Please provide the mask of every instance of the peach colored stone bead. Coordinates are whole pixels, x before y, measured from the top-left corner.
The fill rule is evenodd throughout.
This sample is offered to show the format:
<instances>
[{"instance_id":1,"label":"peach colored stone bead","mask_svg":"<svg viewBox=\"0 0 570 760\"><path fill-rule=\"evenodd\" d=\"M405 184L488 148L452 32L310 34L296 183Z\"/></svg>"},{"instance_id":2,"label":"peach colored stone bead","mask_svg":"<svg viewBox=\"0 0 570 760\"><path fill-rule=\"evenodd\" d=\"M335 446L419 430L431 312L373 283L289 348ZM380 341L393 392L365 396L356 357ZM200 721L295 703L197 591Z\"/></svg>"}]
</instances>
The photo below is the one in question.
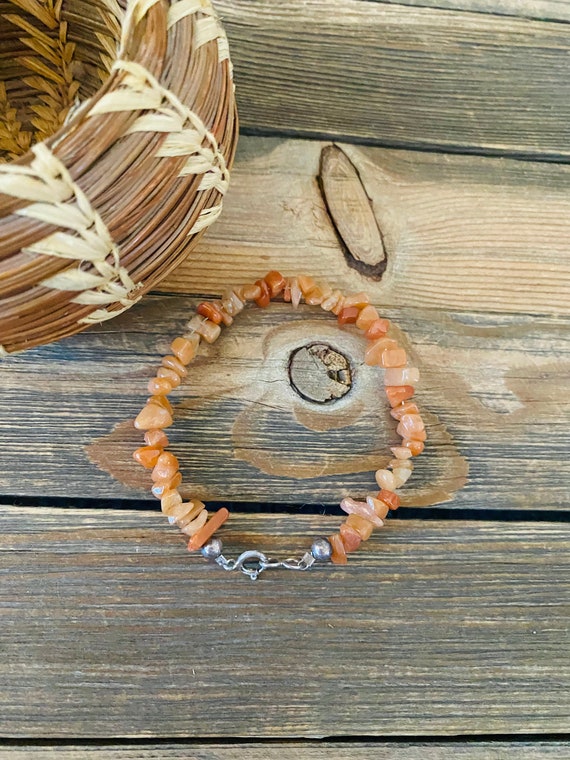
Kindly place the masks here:
<instances>
[{"instance_id":1,"label":"peach colored stone bead","mask_svg":"<svg viewBox=\"0 0 570 760\"><path fill-rule=\"evenodd\" d=\"M344 302L344 308L356 306L360 310L364 308L370 301L368 294L364 292L361 292L351 295L345 297Z\"/></svg>"},{"instance_id":2,"label":"peach colored stone bead","mask_svg":"<svg viewBox=\"0 0 570 760\"><path fill-rule=\"evenodd\" d=\"M229 290L224 293L221 301L222 307L230 316L234 317L242 311L244 307L244 303L233 290Z\"/></svg>"},{"instance_id":3,"label":"peach colored stone bead","mask_svg":"<svg viewBox=\"0 0 570 760\"><path fill-rule=\"evenodd\" d=\"M400 459L396 458L391 460L388 465L394 469L397 468L403 468L407 469L411 471L413 470L413 465L410 458ZM405 447L401 447L406 450L409 456L411 456L411 452Z\"/></svg>"},{"instance_id":4,"label":"peach colored stone bead","mask_svg":"<svg viewBox=\"0 0 570 760\"><path fill-rule=\"evenodd\" d=\"M133 454L133 459L140 464L146 469L153 469L156 464L159 457L163 449L150 446L137 448Z\"/></svg>"},{"instance_id":5,"label":"peach colored stone bead","mask_svg":"<svg viewBox=\"0 0 570 760\"><path fill-rule=\"evenodd\" d=\"M269 286L265 280L259 280L255 283L260 287L261 293L259 297L255 299L255 302L258 307L263 308L267 307L269 305L271 298L271 292Z\"/></svg>"},{"instance_id":6,"label":"peach colored stone bead","mask_svg":"<svg viewBox=\"0 0 570 760\"><path fill-rule=\"evenodd\" d=\"M290 303L292 299L291 298L291 283L289 278L288 277L285 287L283 291L283 301L287 303Z\"/></svg>"},{"instance_id":7,"label":"peach colored stone bead","mask_svg":"<svg viewBox=\"0 0 570 760\"><path fill-rule=\"evenodd\" d=\"M405 350L398 348L396 349L392 349L384 350L381 357L381 365L385 368L400 368L405 367L407 360L407 356Z\"/></svg>"},{"instance_id":8,"label":"peach colored stone bead","mask_svg":"<svg viewBox=\"0 0 570 760\"><path fill-rule=\"evenodd\" d=\"M151 475L153 481L165 481L171 479L175 475L179 468L179 463L177 458L170 452L163 452L159 457Z\"/></svg>"},{"instance_id":9,"label":"peach colored stone bead","mask_svg":"<svg viewBox=\"0 0 570 760\"><path fill-rule=\"evenodd\" d=\"M351 324L355 323L358 317L359 313L359 308L355 306L351 306L349 307L344 307L338 315L338 321L339 325Z\"/></svg>"},{"instance_id":10,"label":"peach colored stone bead","mask_svg":"<svg viewBox=\"0 0 570 760\"><path fill-rule=\"evenodd\" d=\"M396 446L394 447L390 447L393 454L399 460L406 460L411 457L411 453L408 448L401 446Z\"/></svg>"},{"instance_id":11,"label":"peach colored stone bead","mask_svg":"<svg viewBox=\"0 0 570 760\"><path fill-rule=\"evenodd\" d=\"M182 530L199 515L201 511L205 509L205 504L199 500L194 499L191 501L186 503L188 510L184 516L177 519L176 522L178 526Z\"/></svg>"},{"instance_id":12,"label":"peach colored stone bead","mask_svg":"<svg viewBox=\"0 0 570 760\"><path fill-rule=\"evenodd\" d=\"M340 527L340 535L346 552L351 552L357 550L363 540L360 535L352 528L345 523L342 523Z\"/></svg>"},{"instance_id":13,"label":"peach colored stone bead","mask_svg":"<svg viewBox=\"0 0 570 760\"><path fill-rule=\"evenodd\" d=\"M180 472L177 472L173 477L169 479L156 481L151 489L152 493L159 500L166 491L176 489L182 484L182 476Z\"/></svg>"},{"instance_id":14,"label":"peach colored stone bead","mask_svg":"<svg viewBox=\"0 0 570 760\"><path fill-rule=\"evenodd\" d=\"M208 512L206 509L202 509L198 514L196 518L187 524L181 529L183 533L191 537L205 525L208 518Z\"/></svg>"},{"instance_id":15,"label":"peach colored stone bead","mask_svg":"<svg viewBox=\"0 0 570 760\"><path fill-rule=\"evenodd\" d=\"M199 343L199 337L195 335L191 335L186 337L180 336L178 337L172 342L171 347L172 352L180 361L183 365L187 365L195 356Z\"/></svg>"},{"instance_id":16,"label":"peach colored stone bead","mask_svg":"<svg viewBox=\"0 0 570 760\"><path fill-rule=\"evenodd\" d=\"M400 505L400 498L396 494L389 490L385 489L381 489L379 493L377 498L386 503L390 506L390 509L396 510Z\"/></svg>"},{"instance_id":17,"label":"peach colored stone bead","mask_svg":"<svg viewBox=\"0 0 570 760\"><path fill-rule=\"evenodd\" d=\"M394 490L395 486L395 482L394 478L393 473L386 469L380 469L375 472L375 478L377 483L380 488L384 488L390 490Z\"/></svg>"},{"instance_id":18,"label":"peach colored stone bead","mask_svg":"<svg viewBox=\"0 0 570 760\"><path fill-rule=\"evenodd\" d=\"M181 382L181 379L179 374L173 370L166 367L159 367L157 371L157 378L165 379L169 381L172 388L175 388L179 386Z\"/></svg>"},{"instance_id":19,"label":"peach colored stone bead","mask_svg":"<svg viewBox=\"0 0 570 760\"><path fill-rule=\"evenodd\" d=\"M367 348L365 352L365 363L369 366L380 365L382 355L385 350L397 348L397 342L389 338L383 337L371 343Z\"/></svg>"},{"instance_id":20,"label":"peach colored stone bead","mask_svg":"<svg viewBox=\"0 0 570 760\"><path fill-rule=\"evenodd\" d=\"M229 517L229 511L224 507L223 507L213 514L209 521L193 535L188 543L188 551L195 551L205 544L216 531Z\"/></svg>"},{"instance_id":21,"label":"peach colored stone bead","mask_svg":"<svg viewBox=\"0 0 570 760\"><path fill-rule=\"evenodd\" d=\"M403 426L402 422L400 422L397 428L397 433L402 436L402 438L414 440L419 441L424 441L428 438L425 429L421 430L412 431Z\"/></svg>"},{"instance_id":22,"label":"peach colored stone bead","mask_svg":"<svg viewBox=\"0 0 570 760\"><path fill-rule=\"evenodd\" d=\"M341 295L334 307L331 308L330 311L337 316L338 316L344 307L345 299L346 298L342 295Z\"/></svg>"},{"instance_id":23,"label":"peach colored stone bead","mask_svg":"<svg viewBox=\"0 0 570 760\"><path fill-rule=\"evenodd\" d=\"M398 406L402 402L412 397L414 393L414 387L410 385L405 385L401 386L386 386L385 389L386 396L389 402L392 407Z\"/></svg>"},{"instance_id":24,"label":"peach colored stone bead","mask_svg":"<svg viewBox=\"0 0 570 760\"><path fill-rule=\"evenodd\" d=\"M308 291L305 297L305 300L308 305L314 305L312 306L320 305L326 296L328 296L332 292L330 286L326 285L317 285Z\"/></svg>"},{"instance_id":25,"label":"peach colored stone bead","mask_svg":"<svg viewBox=\"0 0 570 760\"><path fill-rule=\"evenodd\" d=\"M222 306L221 301L213 301L214 305L218 308L221 316L222 322L225 326L231 326L233 323L233 318Z\"/></svg>"},{"instance_id":26,"label":"peach colored stone bead","mask_svg":"<svg viewBox=\"0 0 570 760\"><path fill-rule=\"evenodd\" d=\"M393 469L394 483L394 488L397 489L404 485L410 477L412 473L412 471L406 468L399 467Z\"/></svg>"},{"instance_id":27,"label":"peach colored stone bead","mask_svg":"<svg viewBox=\"0 0 570 760\"><path fill-rule=\"evenodd\" d=\"M261 296L262 292L261 287L257 284L249 284L241 287L240 291L238 294L243 300L248 301L254 301Z\"/></svg>"},{"instance_id":28,"label":"peach colored stone bead","mask_svg":"<svg viewBox=\"0 0 570 760\"><path fill-rule=\"evenodd\" d=\"M366 500L369 505L380 519L384 520L388 514L390 510L389 505L382 501L372 496L367 496Z\"/></svg>"},{"instance_id":29,"label":"peach colored stone bead","mask_svg":"<svg viewBox=\"0 0 570 760\"><path fill-rule=\"evenodd\" d=\"M324 298L320 304L321 308L325 311L331 311L335 308L339 301L342 297L341 290L335 290L329 295Z\"/></svg>"},{"instance_id":30,"label":"peach colored stone bead","mask_svg":"<svg viewBox=\"0 0 570 760\"><path fill-rule=\"evenodd\" d=\"M172 406L169 401L167 397L162 395L153 395L146 400L150 404L154 404L163 408L167 410L172 417L173 411Z\"/></svg>"},{"instance_id":31,"label":"peach colored stone bead","mask_svg":"<svg viewBox=\"0 0 570 760\"><path fill-rule=\"evenodd\" d=\"M406 368L394 368L386 369L384 375L384 382L386 386L397 386L416 385L419 380L419 370L414 367L408 367Z\"/></svg>"},{"instance_id":32,"label":"peach colored stone bead","mask_svg":"<svg viewBox=\"0 0 570 760\"><path fill-rule=\"evenodd\" d=\"M172 384L165 378L155 377L157 378L151 378L148 382L148 391L152 394L161 396L169 393L172 389Z\"/></svg>"},{"instance_id":33,"label":"peach colored stone bead","mask_svg":"<svg viewBox=\"0 0 570 760\"><path fill-rule=\"evenodd\" d=\"M408 448L411 452L412 456L417 456L423 452L424 448L424 442L417 440L403 439L402 445Z\"/></svg>"},{"instance_id":34,"label":"peach colored stone bead","mask_svg":"<svg viewBox=\"0 0 570 760\"><path fill-rule=\"evenodd\" d=\"M378 318L379 320L379 315L375 307L369 304L361 310L356 323L356 327L361 330L366 331Z\"/></svg>"},{"instance_id":35,"label":"peach colored stone bead","mask_svg":"<svg viewBox=\"0 0 570 760\"><path fill-rule=\"evenodd\" d=\"M340 504L342 510L349 514L356 514L368 520L377 527L382 527L383 523L370 508L366 502L358 502L350 498L344 498Z\"/></svg>"},{"instance_id":36,"label":"peach colored stone bead","mask_svg":"<svg viewBox=\"0 0 570 760\"><path fill-rule=\"evenodd\" d=\"M169 444L169 440L167 436L164 431L159 429L153 430L146 430L144 437L145 442L148 446L165 449Z\"/></svg>"},{"instance_id":37,"label":"peach colored stone bead","mask_svg":"<svg viewBox=\"0 0 570 760\"><path fill-rule=\"evenodd\" d=\"M164 513L168 515L172 514L171 510L175 509L178 505L182 504L183 499L177 489L171 489L164 492L161 498L161 508Z\"/></svg>"},{"instance_id":38,"label":"peach colored stone bead","mask_svg":"<svg viewBox=\"0 0 570 760\"><path fill-rule=\"evenodd\" d=\"M273 270L266 275L264 279L267 284L269 288L271 297L273 298L280 294L284 289L286 285L286 279L279 271Z\"/></svg>"},{"instance_id":39,"label":"peach colored stone bead","mask_svg":"<svg viewBox=\"0 0 570 760\"><path fill-rule=\"evenodd\" d=\"M365 332L365 337L369 340L376 340L382 337L384 337L388 330L390 325L389 320L381 318L379 318L370 325Z\"/></svg>"},{"instance_id":40,"label":"peach colored stone bead","mask_svg":"<svg viewBox=\"0 0 570 760\"><path fill-rule=\"evenodd\" d=\"M140 412L134 422L135 427L140 430L148 430L158 428L165 428L171 426L173 421L172 417L168 410L154 403L149 403Z\"/></svg>"},{"instance_id":41,"label":"peach colored stone bead","mask_svg":"<svg viewBox=\"0 0 570 760\"><path fill-rule=\"evenodd\" d=\"M414 438L414 436L407 433L416 433L424 430L424 424L420 414L404 414L399 421L398 432L403 437L410 438ZM404 432L400 432L400 427L401 429Z\"/></svg>"},{"instance_id":42,"label":"peach colored stone bead","mask_svg":"<svg viewBox=\"0 0 570 760\"><path fill-rule=\"evenodd\" d=\"M298 284L303 296L306 297L306 295L310 290L316 286L315 280L311 277L307 275L299 275L297 279L298 279Z\"/></svg>"},{"instance_id":43,"label":"peach colored stone bead","mask_svg":"<svg viewBox=\"0 0 570 760\"><path fill-rule=\"evenodd\" d=\"M345 522L350 527L354 529L361 537L363 541L368 540L373 530L373 524L367 519L357 514L354 513L349 515ZM377 515L374 516L378 519Z\"/></svg>"},{"instance_id":44,"label":"peach colored stone bead","mask_svg":"<svg viewBox=\"0 0 570 760\"><path fill-rule=\"evenodd\" d=\"M188 375L188 371L182 362L176 357L172 355L168 355L163 357L162 362L162 367L172 370L178 374L180 378L184 378Z\"/></svg>"},{"instance_id":45,"label":"peach colored stone bead","mask_svg":"<svg viewBox=\"0 0 570 760\"><path fill-rule=\"evenodd\" d=\"M302 293L297 277L291 279L291 302L294 309L298 308L302 297Z\"/></svg>"},{"instance_id":46,"label":"peach colored stone bead","mask_svg":"<svg viewBox=\"0 0 570 760\"><path fill-rule=\"evenodd\" d=\"M180 503L173 504L169 507L168 511L163 508L162 511L175 521L178 525L178 521L185 518L191 506L187 503L180 501ZM167 499L170 492L166 492L162 499L160 504Z\"/></svg>"},{"instance_id":47,"label":"peach colored stone bead","mask_svg":"<svg viewBox=\"0 0 570 760\"><path fill-rule=\"evenodd\" d=\"M411 401L405 401L391 410L390 415L395 419L400 420L404 414L419 414L419 410L415 402Z\"/></svg>"},{"instance_id":48,"label":"peach colored stone bead","mask_svg":"<svg viewBox=\"0 0 570 760\"><path fill-rule=\"evenodd\" d=\"M222 317L220 309L212 302L201 302L198 306L196 310L197 314L205 317L216 324L220 324L222 321Z\"/></svg>"},{"instance_id":49,"label":"peach colored stone bead","mask_svg":"<svg viewBox=\"0 0 570 760\"><path fill-rule=\"evenodd\" d=\"M197 333L209 343L213 343L219 336L221 332L221 326L207 319L196 329Z\"/></svg>"},{"instance_id":50,"label":"peach colored stone bead","mask_svg":"<svg viewBox=\"0 0 570 760\"><path fill-rule=\"evenodd\" d=\"M335 564L347 564L347 560L346 551L340 534L333 534L328 537L328 541L330 542L332 551L330 560Z\"/></svg>"}]
</instances>

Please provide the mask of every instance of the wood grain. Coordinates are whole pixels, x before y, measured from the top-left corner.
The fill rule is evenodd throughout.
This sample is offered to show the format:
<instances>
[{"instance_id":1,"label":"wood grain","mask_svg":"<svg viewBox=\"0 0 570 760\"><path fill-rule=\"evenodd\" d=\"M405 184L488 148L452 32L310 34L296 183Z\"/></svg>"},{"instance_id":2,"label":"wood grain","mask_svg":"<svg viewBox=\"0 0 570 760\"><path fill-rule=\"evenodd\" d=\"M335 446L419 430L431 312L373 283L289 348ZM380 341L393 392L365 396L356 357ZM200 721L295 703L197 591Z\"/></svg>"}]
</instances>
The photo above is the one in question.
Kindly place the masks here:
<instances>
[{"instance_id":1,"label":"wood grain","mask_svg":"<svg viewBox=\"0 0 570 760\"><path fill-rule=\"evenodd\" d=\"M452 11L462 11L489 14L495 16L500 15L539 20L570 21L570 7L567 0L366 0L370 2L389 3L397 5L406 5L427 8L444 9Z\"/></svg>"},{"instance_id":2,"label":"wood grain","mask_svg":"<svg viewBox=\"0 0 570 760\"><path fill-rule=\"evenodd\" d=\"M449 156L342 145L342 153L350 161L353 173L349 180L328 189L328 204L334 201L335 222L327 207L320 184L322 154L330 151L330 143L242 137L232 186L221 218L192 255L161 286L163 290L193 293L218 293L229 282L250 281L272 266L290 275L305 270L346 290L368 290L376 302L388 306L412 306L441 310L560 315L570 313L570 167L476 157ZM372 235L371 208L381 234L387 258L386 271L371 271L359 266L363 238L354 220L368 219L369 241ZM369 255L381 263L384 255L377 242L368 244ZM363 184L357 197L356 180Z\"/></svg>"},{"instance_id":3,"label":"wood grain","mask_svg":"<svg viewBox=\"0 0 570 760\"><path fill-rule=\"evenodd\" d=\"M21 744L9 747L0 747L0 760L26 760L37 757L41 760L177 760L302 760L508 760L566 760L570 754L570 743L562 741L536 741L442 742L352 742L303 742L239 743L223 744L211 743L203 744L190 742L178 743L173 742L125 744L98 746L91 744Z\"/></svg>"},{"instance_id":4,"label":"wood grain","mask_svg":"<svg viewBox=\"0 0 570 760\"><path fill-rule=\"evenodd\" d=\"M555 523L430 522L393 520L344 568L320 567L309 573L275 573L254 583L241 574L235 576L186 553L182 535L168 527L157 512L4 508L1 513L0 660L0 731L4 737L54 738L121 737L290 737L561 732L570 728L566 699L570 685L570 558L567 525ZM229 552L257 546L272 556L285 556L306 546L311 536L331 529L338 517L233 516L221 533Z\"/></svg>"},{"instance_id":5,"label":"wood grain","mask_svg":"<svg viewBox=\"0 0 570 760\"><path fill-rule=\"evenodd\" d=\"M360 137L378 144L466 151L511 152L544 158L569 157L570 131L570 98L567 60L570 44L566 23L430 7L358 0L313 0L301 3L296 0L218 0L217 7L224 20L235 65L238 103L242 126L251 129L317 135ZM517 14L559 17L568 22L568 4L525 2ZM458 4L483 9L484 0Z\"/></svg>"}]
</instances>

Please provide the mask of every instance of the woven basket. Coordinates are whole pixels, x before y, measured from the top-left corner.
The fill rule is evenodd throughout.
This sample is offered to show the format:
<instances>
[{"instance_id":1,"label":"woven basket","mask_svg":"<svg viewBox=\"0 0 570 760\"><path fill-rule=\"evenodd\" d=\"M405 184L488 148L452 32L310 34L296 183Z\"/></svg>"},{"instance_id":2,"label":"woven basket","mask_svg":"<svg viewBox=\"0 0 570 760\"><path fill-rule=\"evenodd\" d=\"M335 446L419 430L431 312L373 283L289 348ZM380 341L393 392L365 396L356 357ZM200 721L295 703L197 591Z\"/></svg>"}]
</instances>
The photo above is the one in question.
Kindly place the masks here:
<instances>
[{"instance_id":1,"label":"woven basket","mask_svg":"<svg viewBox=\"0 0 570 760\"><path fill-rule=\"evenodd\" d=\"M219 216L237 141L237 120L227 40L208 0L130 0L126 8L112 0L0 0L0 215L0 353L5 354L61 338L121 313L167 275L191 249L204 229Z\"/></svg>"}]
</instances>

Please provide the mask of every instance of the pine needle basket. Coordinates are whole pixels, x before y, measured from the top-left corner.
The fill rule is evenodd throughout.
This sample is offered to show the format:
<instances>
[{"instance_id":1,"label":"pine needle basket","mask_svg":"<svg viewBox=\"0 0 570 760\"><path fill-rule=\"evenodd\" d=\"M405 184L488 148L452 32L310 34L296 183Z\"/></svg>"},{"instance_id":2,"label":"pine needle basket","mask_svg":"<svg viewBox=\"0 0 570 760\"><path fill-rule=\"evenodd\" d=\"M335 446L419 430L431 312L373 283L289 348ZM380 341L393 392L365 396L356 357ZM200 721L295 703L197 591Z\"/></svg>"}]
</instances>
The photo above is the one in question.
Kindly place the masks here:
<instances>
[{"instance_id":1,"label":"pine needle basket","mask_svg":"<svg viewBox=\"0 0 570 760\"><path fill-rule=\"evenodd\" d=\"M237 117L227 39L209 0L129 0L126 6L116 0L0 0L0 281L0 355L57 340L122 313L177 266L220 213L237 142Z\"/></svg>"}]
</instances>

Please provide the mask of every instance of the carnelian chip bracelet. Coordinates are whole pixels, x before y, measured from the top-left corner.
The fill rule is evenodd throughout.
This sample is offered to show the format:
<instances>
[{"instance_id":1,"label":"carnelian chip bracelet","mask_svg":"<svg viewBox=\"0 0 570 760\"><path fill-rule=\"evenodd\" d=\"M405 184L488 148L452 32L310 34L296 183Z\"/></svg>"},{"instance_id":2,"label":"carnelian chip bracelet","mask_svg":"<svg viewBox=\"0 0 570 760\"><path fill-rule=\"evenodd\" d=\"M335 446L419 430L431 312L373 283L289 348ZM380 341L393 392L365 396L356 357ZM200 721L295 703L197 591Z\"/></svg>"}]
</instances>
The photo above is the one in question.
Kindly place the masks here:
<instances>
[{"instance_id":1,"label":"carnelian chip bracelet","mask_svg":"<svg viewBox=\"0 0 570 760\"><path fill-rule=\"evenodd\" d=\"M419 376L418 368L407 366L407 354L394 339L387 337L389 322L380 316L365 292L346 296L306 275L286 278L277 271L272 271L255 283L228 290L221 299L200 303L184 334L172 340L171 353L164 357L156 375L148 383L149 399L133 424L144 432L145 445L134 452L134 459L151 472L152 492L161 502L161 507L171 524L175 524L189 537L188 550L200 550L205 557L215 561L226 570L240 570L255 579L265 569L275 567L302 570L308 569L316 561L330 560L337 564L346 564L348 554L369 538L374 528L381 528L389 511L398 509L400 500L395 491L405 484L412 472L411 458L422 452L426 438L424 423L412 398ZM367 365L384 367L385 392L391 407L391 414L398 422L397 431L402 441L391 448L393 456L386 469L377 470L374 476L381 491L360 501L345 497L339 505L348 515L338 532L326 538L318 538L300 560L271 561L262 553L255 550L244 552L234 561L223 557L221 541L213 536L229 517L229 511L223 507L210 516L203 502L196 498L184 501L180 493L182 478L177 457L167 450L170 442L164 430L173 424L172 409L167 396L188 375L187 366L195 358L201 341L212 343L219 337L223 326L229 326L249 301L265 308L277 296L296 307L303 301L336 315L340 325L355 325L368 341L364 359Z\"/></svg>"}]
</instances>

